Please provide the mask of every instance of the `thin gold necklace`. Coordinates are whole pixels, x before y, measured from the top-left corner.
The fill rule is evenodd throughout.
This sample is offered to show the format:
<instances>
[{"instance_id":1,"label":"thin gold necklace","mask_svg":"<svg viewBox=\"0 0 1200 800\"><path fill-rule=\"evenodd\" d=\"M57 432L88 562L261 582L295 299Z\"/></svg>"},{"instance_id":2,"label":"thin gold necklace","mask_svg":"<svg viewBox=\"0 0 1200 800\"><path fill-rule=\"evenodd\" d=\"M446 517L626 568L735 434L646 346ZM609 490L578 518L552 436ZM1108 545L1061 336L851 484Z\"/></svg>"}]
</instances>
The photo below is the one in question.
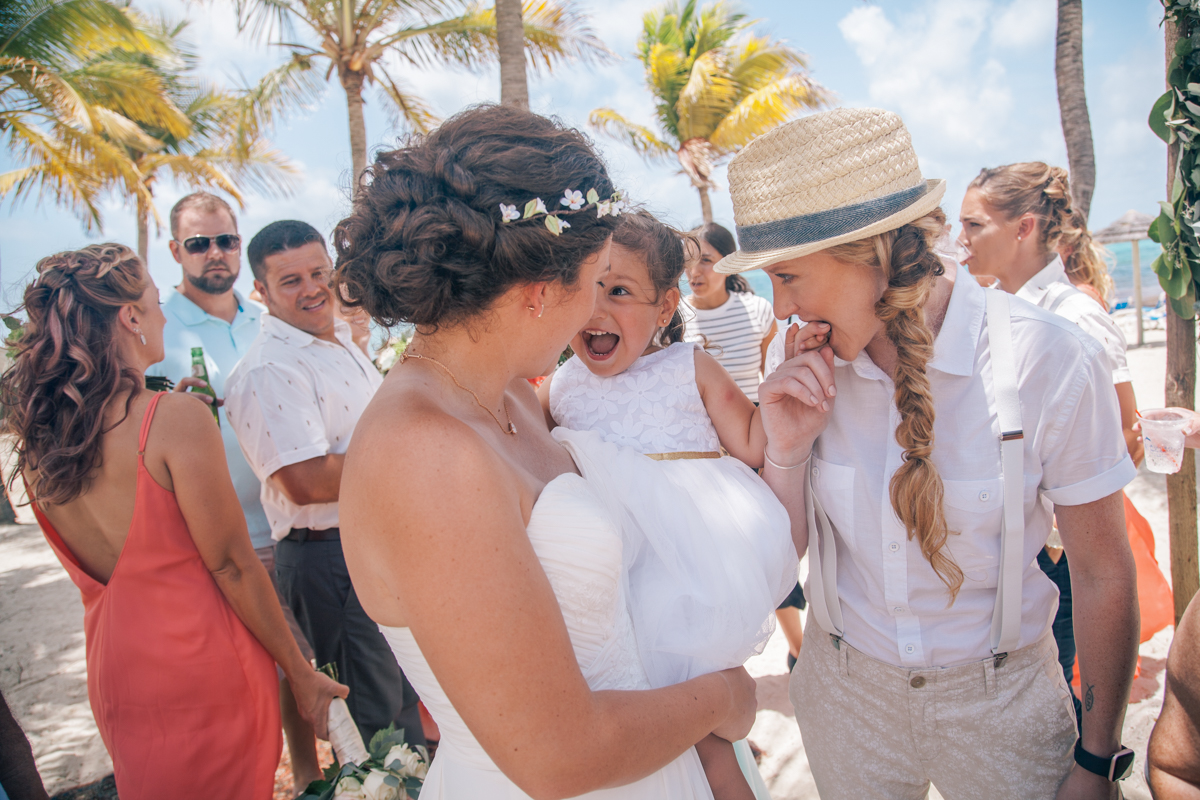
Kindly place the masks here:
<instances>
[{"instance_id":1,"label":"thin gold necklace","mask_svg":"<svg viewBox=\"0 0 1200 800\"><path fill-rule=\"evenodd\" d=\"M410 358L414 358L428 361L438 366L447 373L458 388L468 392L479 406L491 416L504 433L513 436L517 435L517 430L511 419L511 414L507 408L506 402L502 397L502 405L509 420L506 427L495 413L481 402L477 394L473 391L459 382L451 370L437 359L406 351L400 355L401 365Z\"/></svg>"}]
</instances>

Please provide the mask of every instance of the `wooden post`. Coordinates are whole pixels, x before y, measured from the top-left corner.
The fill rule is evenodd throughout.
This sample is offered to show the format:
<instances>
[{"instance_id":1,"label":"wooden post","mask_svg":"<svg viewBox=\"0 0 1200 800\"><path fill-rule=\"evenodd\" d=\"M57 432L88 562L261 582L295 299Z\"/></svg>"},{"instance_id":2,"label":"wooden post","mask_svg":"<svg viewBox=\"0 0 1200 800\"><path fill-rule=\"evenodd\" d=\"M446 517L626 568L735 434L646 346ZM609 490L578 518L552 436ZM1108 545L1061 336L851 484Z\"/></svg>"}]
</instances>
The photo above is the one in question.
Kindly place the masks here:
<instances>
[{"instance_id":1,"label":"wooden post","mask_svg":"<svg viewBox=\"0 0 1200 800\"><path fill-rule=\"evenodd\" d=\"M1200 585L1200 561L1198 555L1196 468L1194 449L1185 449L1180 472L1167 476L1172 583L1177 624ZM1168 303L1167 314L1167 367L1165 383L1166 405L1195 409L1196 328L1194 319L1186 320L1177 316ZM1165 37L1167 68L1173 58L1179 31L1173 22L1167 21ZM1167 182L1167 197L1171 197L1171 190L1178 157L1178 143L1168 147Z\"/></svg>"},{"instance_id":2,"label":"wooden post","mask_svg":"<svg viewBox=\"0 0 1200 800\"><path fill-rule=\"evenodd\" d=\"M1139 241L1134 239L1131 243L1136 315L1137 331L1137 346L1144 346L1143 310L1143 293L1140 269Z\"/></svg>"}]
</instances>

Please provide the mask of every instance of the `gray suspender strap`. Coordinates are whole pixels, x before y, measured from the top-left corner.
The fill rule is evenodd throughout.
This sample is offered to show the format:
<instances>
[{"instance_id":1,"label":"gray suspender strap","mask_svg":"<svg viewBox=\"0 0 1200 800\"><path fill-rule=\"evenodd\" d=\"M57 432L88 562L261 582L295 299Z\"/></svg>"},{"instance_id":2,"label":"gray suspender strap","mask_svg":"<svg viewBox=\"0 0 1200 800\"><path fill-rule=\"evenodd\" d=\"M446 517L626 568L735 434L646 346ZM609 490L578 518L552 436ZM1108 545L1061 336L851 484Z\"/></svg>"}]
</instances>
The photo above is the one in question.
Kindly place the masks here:
<instances>
[{"instance_id":1,"label":"gray suspender strap","mask_svg":"<svg viewBox=\"0 0 1200 800\"><path fill-rule=\"evenodd\" d=\"M987 290L987 320L992 374L1000 436L1003 495L1003 518L1001 532L1001 557L996 601L993 613L990 641L993 654L999 659L1017 647L1020 634L1022 605L1021 594L1023 580L1024 512L1023 433L1009 310L1010 296L1002 290Z\"/></svg>"},{"instance_id":2,"label":"gray suspender strap","mask_svg":"<svg viewBox=\"0 0 1200 800\"><path fill-rule=\"evenodd\" d=\"M844 631L836 583L837 577L836 545L828 516L813 492L812 479L815 468L811 467L807 470L806 483L806 511L809 537L808 544L810 593L810 600L817 623L828 633L840 638Z\"/></svg>"},{"instance_id":3,"label":"gray suspender strap","mask_svg":"<svg viewBox=\"0 0 1200 800\"><path fill-rule=\"evenodd\" d=\"M1021 623L1021 592L1023 580L1024 514L1023 435L1009 311L1009 295L1001 290L985 290L993 383L1000 433L1004 512L1001 531L1001 558L996 601L993 612L990 645L999 667L1007 653L1016 649L1019 640ZM814 469L810 468L806 477L806 509L809 537L808 545L810 593L814 616L823 630L840 640L844 632L837 587L836 545L830 520L813 492L812 479Z\"/></svg>"}]
</instances>

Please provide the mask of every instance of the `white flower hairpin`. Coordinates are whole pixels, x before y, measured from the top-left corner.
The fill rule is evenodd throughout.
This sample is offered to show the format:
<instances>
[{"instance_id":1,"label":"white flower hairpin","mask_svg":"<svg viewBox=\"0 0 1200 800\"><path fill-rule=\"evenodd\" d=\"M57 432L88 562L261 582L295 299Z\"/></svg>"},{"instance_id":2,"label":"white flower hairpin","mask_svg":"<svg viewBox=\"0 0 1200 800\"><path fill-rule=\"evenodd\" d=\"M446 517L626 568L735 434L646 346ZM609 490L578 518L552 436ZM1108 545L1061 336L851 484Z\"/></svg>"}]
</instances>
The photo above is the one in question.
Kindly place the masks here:
<instances>
[{"instance_id":1,"label":"white flower hairpin","mask_svg":"<svg viewBox=\"0 0 1200 800\"><path fill-rule=\"evenodd\" d=\"M619 216L626 206L619 192L614 192L608 200L601 200L595 188L589 189L585 196L582 192L568 188L559 200L560 209L550 212L541 198L534 198L526 203L522 213L515 204L499 203L503 223L519 222L540 216L544 217L544 225L554 235L559 235L572 226L560 215L582 210L592 206L596 206L597 218L608 216Z\"/></svg>"}]
</instances>

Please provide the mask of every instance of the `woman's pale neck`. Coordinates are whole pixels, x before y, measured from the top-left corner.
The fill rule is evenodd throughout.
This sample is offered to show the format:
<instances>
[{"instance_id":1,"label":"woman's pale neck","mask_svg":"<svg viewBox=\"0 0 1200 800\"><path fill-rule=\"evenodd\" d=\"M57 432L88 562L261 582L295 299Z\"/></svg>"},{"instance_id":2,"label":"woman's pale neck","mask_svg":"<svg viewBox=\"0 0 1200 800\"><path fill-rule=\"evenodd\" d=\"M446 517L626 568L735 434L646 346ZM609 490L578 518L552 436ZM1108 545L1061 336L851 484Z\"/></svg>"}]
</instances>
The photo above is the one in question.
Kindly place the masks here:
<instances>
[{"instance_id":1,"label":"woman's pale neck","mask_svg":"<svg viewBox=\"0 0 1200 800\"><path fill-rule=\"evenodd\" d=\"M1030 280L1049 265L1058 256L1055 251L1040 252L1031 248L1028 252L1023 250L1018 252L1017 258L1013 262L1010 269L1003 274L996 275L1002 289L1011 294L1015 294Z\"/></svg>"},{"instance_id":2,"label":"woman's pale neck","mask_svg":"<svg viewBox=\"0 0 1200 800\"><path fill-rule=\"evenodd\" d=\"M486 406L500 408L506 387L517 376L509 358L508 345L503 335L494 331L471 331L462 327L441 329L433 334L415 334L409 344L406 352L437 361L464 387L474 392Z\"/></svg>"},{"instance_id":3,"label":"woman's pale neck","mask_svg":"<svg viewBox=\"0 0 1200 800\"><path fill-rule=\"evenodd\" d=\"M935 343L943 325L953 291L954 281L945 276L940 276L936 280L932 289L924 304L925 323L932 333ZM882 327L879 332L863 349L874 364L894 380L898 357L897 349L886 333L886 328Z\"/></svg>"},{"instance_id":4,"label":"woman's pale neck","mask_svg":"<svg viewBox=\"0 0 1200 800\"><path fill-rule=\"evenodd\" d=\"M694 293L690 296L689 301L693 308L700 310L712 310L721 307L729 300L730 294L723 286L720 292L709 297L701 297Z\"/></svg>"}]
</instances>

